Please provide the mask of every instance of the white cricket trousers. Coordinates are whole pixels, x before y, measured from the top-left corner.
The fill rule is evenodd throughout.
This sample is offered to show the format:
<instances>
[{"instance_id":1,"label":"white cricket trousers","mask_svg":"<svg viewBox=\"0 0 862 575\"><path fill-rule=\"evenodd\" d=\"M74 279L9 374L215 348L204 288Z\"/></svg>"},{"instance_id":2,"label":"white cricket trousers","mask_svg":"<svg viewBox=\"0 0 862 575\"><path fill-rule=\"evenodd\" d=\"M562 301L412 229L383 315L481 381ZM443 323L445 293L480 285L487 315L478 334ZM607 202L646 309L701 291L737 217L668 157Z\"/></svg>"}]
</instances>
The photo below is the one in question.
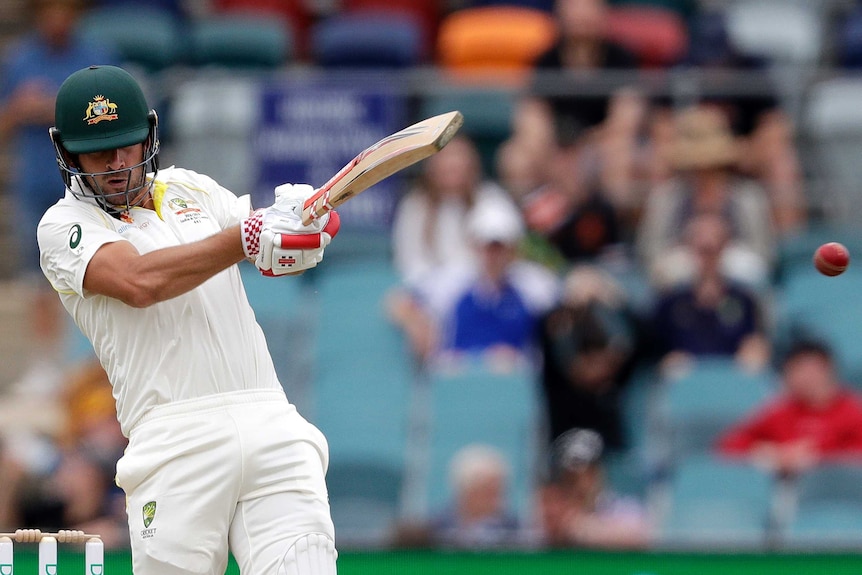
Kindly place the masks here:
<instances>
[{"instance_id":1,"label":"white cricket trousers","mask_svg":"<svg viewBox=\"0 0 862 575\"><path fill-rule=\"evenodd\" d=\"M161 406L149 411L131 431L127 450L117 465L117 484L125 491L135 575L224 574L230 548L244 575L277 575L285 571L284 557L296 552L291 548L300 538L332 542L334 535L325 482L329 448L322 433L300 415L280 390L259 390L228 393ZM326 573L335 573L335 553L330 547L331 567Z\"/></svg>"}]
</instances>

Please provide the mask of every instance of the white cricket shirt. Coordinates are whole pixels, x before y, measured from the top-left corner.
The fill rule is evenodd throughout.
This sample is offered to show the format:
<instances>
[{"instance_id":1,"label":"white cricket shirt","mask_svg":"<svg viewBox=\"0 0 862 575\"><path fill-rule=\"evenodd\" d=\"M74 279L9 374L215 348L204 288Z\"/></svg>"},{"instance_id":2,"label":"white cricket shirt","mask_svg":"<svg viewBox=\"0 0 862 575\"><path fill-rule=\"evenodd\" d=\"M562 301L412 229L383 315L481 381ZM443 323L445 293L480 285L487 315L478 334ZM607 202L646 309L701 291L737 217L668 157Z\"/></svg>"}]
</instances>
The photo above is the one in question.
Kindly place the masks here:
<instances>
[{"instance_id":1,"label":"white cricket shirt","mask_svg":"<svg viewBox=\"0 0 862 575\"><path fill-rule=\"evenodd\" d=\"M84 274L92 256L103 244L123 240L131 242L141 254L202 239L233 225L249 214L249 196L238 197L208 177L191 171L172 167L160 170L153 191L155 210L133 207L122 221L107 214L94 201L78 199L67 189L65 196L46 212L38 227L41 268L82 333L89 339L112 384L120 424L127 437L137 421L152 407L227 392L255 389L281 389L263 333L247 300L238 267L234 265L181 296L143 308L134 308L116 299L88 292L83 287Z\"/></svg>"}]
</instances>

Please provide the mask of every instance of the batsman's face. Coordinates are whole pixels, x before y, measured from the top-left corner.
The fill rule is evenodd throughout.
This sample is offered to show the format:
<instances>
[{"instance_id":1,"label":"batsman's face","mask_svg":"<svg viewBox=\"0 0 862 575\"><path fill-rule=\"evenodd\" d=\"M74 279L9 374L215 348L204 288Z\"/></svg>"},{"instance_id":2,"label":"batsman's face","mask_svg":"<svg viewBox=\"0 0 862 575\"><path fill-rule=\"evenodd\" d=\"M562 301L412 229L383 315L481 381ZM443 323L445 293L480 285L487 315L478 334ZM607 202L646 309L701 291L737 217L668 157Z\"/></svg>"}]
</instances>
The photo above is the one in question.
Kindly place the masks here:
<instances>
[{"instance_id":1,"label":"batsman's face","mask_svg":"<svg viewBox=\"0 0 862 575\"><path fill-rule=\"evenodd\" d=\"M126 198L125 194L127 190L141 186L145 178L144 151L144 143L140 143L125 147L78 155L78 166L82 172L92 174L86 178L91 188L104 197L110 203L116 205L122 205L135 198Z\"/></svg>"}]
</instances>

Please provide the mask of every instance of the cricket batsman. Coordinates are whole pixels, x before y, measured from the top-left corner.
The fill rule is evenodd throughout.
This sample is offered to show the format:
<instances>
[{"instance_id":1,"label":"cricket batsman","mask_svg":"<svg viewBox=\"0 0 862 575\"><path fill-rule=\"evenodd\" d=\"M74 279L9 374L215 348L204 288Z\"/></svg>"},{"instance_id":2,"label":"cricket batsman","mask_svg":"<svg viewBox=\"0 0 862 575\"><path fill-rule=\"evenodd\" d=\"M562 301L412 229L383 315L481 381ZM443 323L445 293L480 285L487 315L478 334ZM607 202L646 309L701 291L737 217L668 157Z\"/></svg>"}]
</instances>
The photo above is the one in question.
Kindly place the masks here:
<instances>
[{"instance_id":1,"label":"cricket batsman","mask_svg":"<svg viewBox=\"0 0 862 575\"><path fill-rule=\"evenodd\" d=\"M325 482L329 446L320 431L302 417L284 395L262 332L246 297L237 264L247 258L267 276L294 274L316 266L340 225L335 211L305 227L297 215L312 186L287 184L277 187L273 205L252 212L248 196L238 197L207 176L174 166L159 170L158 120L137 82L125 70L110 66L91 66L69 75L56 96L55 125L50 131L66 194L44 214L37 230L41 267L69 314L92 345L113 386L119 422L130 443L116 470L116 481L126 494L134 574L141 575L224 574L230 550L244 575L336 575L336 553Z\"/></svg>"}]
</instances>

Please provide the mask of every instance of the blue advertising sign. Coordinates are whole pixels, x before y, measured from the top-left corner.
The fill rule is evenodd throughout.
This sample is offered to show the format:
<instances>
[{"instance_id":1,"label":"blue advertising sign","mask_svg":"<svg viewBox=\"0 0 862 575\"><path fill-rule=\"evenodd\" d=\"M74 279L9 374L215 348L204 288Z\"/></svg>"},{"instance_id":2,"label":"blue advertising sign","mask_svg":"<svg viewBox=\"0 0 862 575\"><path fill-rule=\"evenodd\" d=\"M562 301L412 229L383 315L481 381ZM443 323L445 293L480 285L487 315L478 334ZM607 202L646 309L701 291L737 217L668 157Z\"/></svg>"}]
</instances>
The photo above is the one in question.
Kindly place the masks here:
<instances>
[{"instance_id":1,"label":"blue advertising sign","mask_svg":"<svg viewBox=\"0 0 862 575\"><path fill-rule=\"evenodd\" d=\"M260 206L272 204L273 188L282 183L307 183L317 187L324 183L362 150L408 124L405 96L386 90L385 86L369 86L355 87L310 81L265 85L261 91L260 123L253 141L254 155L257 162L257 181L253 194L253 205ZM388 230L404 178L396 174L339 207L344 229Z\"/></svg>"}]
</instances>

